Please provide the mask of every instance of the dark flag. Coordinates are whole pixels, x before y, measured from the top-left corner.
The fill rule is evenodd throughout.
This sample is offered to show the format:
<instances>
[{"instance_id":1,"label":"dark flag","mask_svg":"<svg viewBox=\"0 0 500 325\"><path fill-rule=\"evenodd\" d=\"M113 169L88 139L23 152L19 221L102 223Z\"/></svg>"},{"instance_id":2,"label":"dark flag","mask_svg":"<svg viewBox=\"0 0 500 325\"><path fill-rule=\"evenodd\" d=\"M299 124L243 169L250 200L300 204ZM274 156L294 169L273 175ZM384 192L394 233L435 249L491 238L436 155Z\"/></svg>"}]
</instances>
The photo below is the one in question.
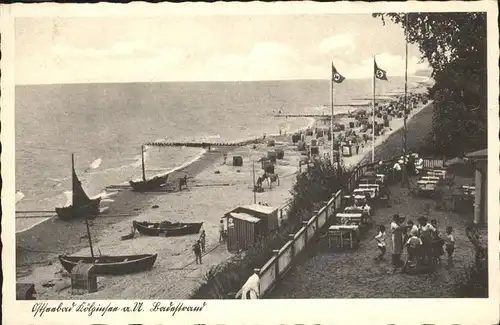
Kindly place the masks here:
<instances>
[{"instance_id":1,"label":"dark flag","mask_svg":"<svg viewBox=\"0 0 500 325\"><path fill-rule=\"evenodd\" d=\"M336 83L342 83L345 79L345 77L340 74L336 69L332 62L332 81Z\"/></svg>"},{"instance_id":2,"label":"dark flag","mask_svg":"<svg viewBox=\"0 0 500 325\"><path fill-rule=\"evenodd\" d=\"M386 71L378 67L378 66L376 62L374 58L374 74L377 79L388 81L386 73Z\"/></svg>"}]
</instances>

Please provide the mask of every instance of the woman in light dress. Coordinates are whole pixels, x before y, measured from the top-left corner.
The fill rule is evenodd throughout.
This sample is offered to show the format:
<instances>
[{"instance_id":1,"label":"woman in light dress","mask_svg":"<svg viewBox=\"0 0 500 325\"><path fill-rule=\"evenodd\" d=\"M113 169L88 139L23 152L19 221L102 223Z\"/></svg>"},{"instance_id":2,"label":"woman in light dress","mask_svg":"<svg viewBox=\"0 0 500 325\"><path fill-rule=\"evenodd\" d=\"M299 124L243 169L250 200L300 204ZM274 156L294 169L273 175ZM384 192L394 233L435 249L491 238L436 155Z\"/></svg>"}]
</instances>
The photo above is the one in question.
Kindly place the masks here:
<instances>
[{"instance_id":1,"label":"woman in light dress","mask_svg":"<svg viewBox=\"0 0 500 325\"><path fill-rule=\"evenodd\" d=\"M401 220L400 215L396 214L393 216L393 220L391 224L392 242L393 247L392 262L395 268L403 265L404 264L401 259L401 255L403 251L403 235L405 231L406 227L401 224Z\"/></svg>"}]
</instances>

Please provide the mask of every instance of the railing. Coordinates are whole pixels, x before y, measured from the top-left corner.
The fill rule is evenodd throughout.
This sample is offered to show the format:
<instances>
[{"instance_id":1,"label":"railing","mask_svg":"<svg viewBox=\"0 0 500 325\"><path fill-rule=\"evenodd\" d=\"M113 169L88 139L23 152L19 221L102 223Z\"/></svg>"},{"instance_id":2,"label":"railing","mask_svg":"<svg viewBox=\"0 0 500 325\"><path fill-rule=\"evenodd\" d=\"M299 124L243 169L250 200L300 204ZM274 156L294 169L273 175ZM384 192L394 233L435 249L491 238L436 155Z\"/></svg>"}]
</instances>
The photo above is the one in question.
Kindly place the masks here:
<instances>
[{"instance_id":1,"label":"railing","mask_svg":"<svg viewBox=\"0 0 500 325\"><path fill-rule=\"evenodd\" d=\"M343 190L340 190L333 194L331 199L307 221L303 221L303 226L297 233L289 235L289 240L281 249L273 251L274 255L262 268L257 270L260 279L259 283L260 297L264 297L270 293L281 279L283 278L293 265L294 260L309 246L311 241L318 232L319 229L329 224L330 219L335 217L336 212L341 211ZM357 167L352 171L352 175L347 184L347 191L351 192L356 184L358 179L366 173L366 171L374 167L378 162L376 163L368 163ZM445 167L444 159L439 159L432 158L428 159L424 159L424 168ZM383 161L383 164L393 163L397 158ZM286 212L287 205L280 209L280 216Z\"/></svg>"}]
</instances>

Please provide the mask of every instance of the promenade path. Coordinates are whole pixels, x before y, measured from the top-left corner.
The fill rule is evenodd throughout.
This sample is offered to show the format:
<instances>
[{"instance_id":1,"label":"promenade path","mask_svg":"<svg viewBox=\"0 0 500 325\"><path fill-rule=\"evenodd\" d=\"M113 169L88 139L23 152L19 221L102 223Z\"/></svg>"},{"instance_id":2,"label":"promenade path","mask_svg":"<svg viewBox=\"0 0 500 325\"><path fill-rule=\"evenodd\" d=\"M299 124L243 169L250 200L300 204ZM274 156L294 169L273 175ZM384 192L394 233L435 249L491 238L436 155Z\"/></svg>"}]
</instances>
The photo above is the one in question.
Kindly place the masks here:
<instances>
[{"instance_id":1,"label":"promenade path","mask_svg":"<svg viewBox=\"0 0 500 325\"><path fill-rule=\"evenodd\" d=\"M465 225L472 220L452 212L435 211L433 200L418 198L411 195L408 190L399 185L391 186L391 207L378 209L373 219L377 225L384 224L388 230L393 214L397 213L402 216L416 221L418 216L425 215L430 219L437 219L439 231L443 232L447 226L453 226L456 242L456 249L454 255L454 265L448 269L445 257L442 257L442 265L438 267L435 273L416 275L403 274L398 271L394 274L391 259L392 242L389 236L387 241L388 249L385 260L379 262L374 260L378 253L377 246L374 237L377 231L375 226L363 233L359 249L338 251L328 248L328 243L326 237L321 239L298 263L271 294L269 298L416 298L433 297L440 298L453 297L454 276L463 270L463 266L470 265L474 260L474 250L465 233ZM464 183L472 180L460 179Z\"/></svg>"}]
</instances>

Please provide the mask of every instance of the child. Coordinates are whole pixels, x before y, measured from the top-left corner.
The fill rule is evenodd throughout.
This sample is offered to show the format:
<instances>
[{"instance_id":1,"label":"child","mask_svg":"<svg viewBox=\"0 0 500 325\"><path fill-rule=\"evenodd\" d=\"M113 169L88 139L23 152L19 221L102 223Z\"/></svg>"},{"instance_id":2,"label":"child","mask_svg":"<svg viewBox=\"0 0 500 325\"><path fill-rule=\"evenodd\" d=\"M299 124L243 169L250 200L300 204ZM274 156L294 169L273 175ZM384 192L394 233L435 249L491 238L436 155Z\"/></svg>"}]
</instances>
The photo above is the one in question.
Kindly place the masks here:
<instances>
[{"instance_id":1,"label":"child","mask_svg":"<svg viewBox=\"0 0 500 325\"><path fill-rule=\"evenodd\" d=\"M378 249L380 250L380 255L375 258L377 260L383 259L384 256L386 252L386 237L385 226L381 225L379 227L379 232L375 239L377 242Z\"/></svg>"},{"instance_id":2,"label":"child","mask_svg":"<svg viewBox=\"0 0 500 325\"><path fill-rule=\"evenodd\" d=\"M224 221L222 220L220 220L219 229L219 243L221 243L225 241L224 225Z\"/></svg>"},{"instance_id":3,"label":"child","mask_svg":"<svg viewBox=\"0 0 500 325\"><path fill-rule=\"evenodd\" d=\"M417 236L419 231L411 230L410 235L408 239L405 244L407 246L408 256L408 263L412 266L416 265L417 263L418 250L419 250L422 243L421 239Z\"/></svg>"},{"instance_id":4,"label":"child","mask_svg":"<svg viewBox=\"0 0 500 325\"><path fill-rule=\"evenodd\" d=\"M446 250L448 258L448 265L451 265L452 263L452 256L454 251L455 241L453 233L452 235L453 229L450 225L446 229L446 235L444 239L445 245Z\"/></svg>"}]
</instances>

